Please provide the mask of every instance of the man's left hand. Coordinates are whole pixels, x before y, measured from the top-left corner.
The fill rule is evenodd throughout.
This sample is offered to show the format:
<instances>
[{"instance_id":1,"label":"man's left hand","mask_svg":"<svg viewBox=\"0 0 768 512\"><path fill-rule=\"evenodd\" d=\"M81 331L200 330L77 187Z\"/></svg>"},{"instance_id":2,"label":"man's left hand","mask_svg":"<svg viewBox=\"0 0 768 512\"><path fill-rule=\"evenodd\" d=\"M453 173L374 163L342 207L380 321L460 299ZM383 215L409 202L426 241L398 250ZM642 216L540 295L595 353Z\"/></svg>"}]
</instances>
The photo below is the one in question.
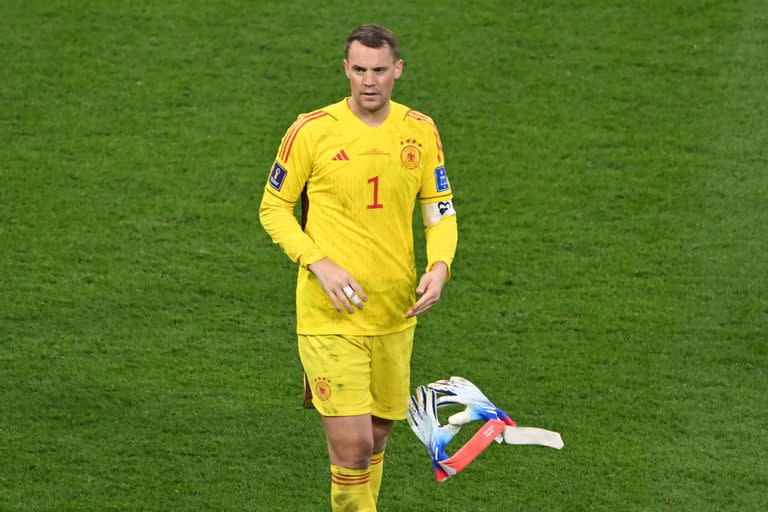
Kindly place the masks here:
<instances>
[{"instance_id":1,"label":"man's left hand","mask_svg":"<svg viewBox=\"0 0 768 512\"><path fill-rule=\"evenodd\" d=\"M445 262L439 261L432 265L431 269L422 276L415 292L421 296L406 314L406 318L410 318L425 312L439 302L442 289L448 276L448 267Z\"/></svg>"}]
</instances>

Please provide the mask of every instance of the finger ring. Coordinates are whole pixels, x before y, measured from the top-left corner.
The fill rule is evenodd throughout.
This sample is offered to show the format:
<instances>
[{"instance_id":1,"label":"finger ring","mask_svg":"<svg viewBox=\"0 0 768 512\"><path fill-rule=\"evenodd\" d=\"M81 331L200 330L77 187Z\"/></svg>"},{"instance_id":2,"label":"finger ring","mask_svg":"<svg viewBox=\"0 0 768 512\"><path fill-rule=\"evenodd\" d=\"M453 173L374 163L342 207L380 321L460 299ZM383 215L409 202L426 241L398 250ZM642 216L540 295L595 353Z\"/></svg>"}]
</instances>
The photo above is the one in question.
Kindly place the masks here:
<instances>
[{"instance_id":1,"label":"finger ring","mask_svg":"<svg viewBox=\"0 0 768 512\"><path fill-rule=\"evenodd\" d=\"M350 287L352 286L347 285L342 288L342 290L346 296L350 299L352 299L352 297L357 293Z\"/></svg>"},{"instance_id":2,"label":"finger ring","mask_svg":"<svg viewBox=\"0 0 768 512\"><path fill-rule=\"evenodd\" d=\"M354 305L359 306L361 303L361 301L359 297L355 292L353 295L349 297L349 298Z\"/></svg>"}]
</instances>

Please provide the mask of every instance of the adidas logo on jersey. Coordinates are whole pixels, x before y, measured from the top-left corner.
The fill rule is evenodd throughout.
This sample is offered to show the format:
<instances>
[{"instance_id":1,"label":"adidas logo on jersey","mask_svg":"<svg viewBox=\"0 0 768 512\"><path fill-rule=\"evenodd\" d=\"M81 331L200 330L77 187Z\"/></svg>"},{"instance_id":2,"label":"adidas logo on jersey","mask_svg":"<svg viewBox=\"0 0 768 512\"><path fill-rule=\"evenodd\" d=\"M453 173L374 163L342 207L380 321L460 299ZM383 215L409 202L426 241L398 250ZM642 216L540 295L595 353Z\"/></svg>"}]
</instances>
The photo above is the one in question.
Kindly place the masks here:
<instances>
[{"instance_id":1,"label":"adidas logo on jersey","mask_svg":"<svg viewBox=\"0 0 768 512\"><path fill-rule=\"evenodd\" d=\"M350 159L346 153L343 149L331 160L336 161L340 161L342 160L349 161Z\"/></svg>"}]
</instances>

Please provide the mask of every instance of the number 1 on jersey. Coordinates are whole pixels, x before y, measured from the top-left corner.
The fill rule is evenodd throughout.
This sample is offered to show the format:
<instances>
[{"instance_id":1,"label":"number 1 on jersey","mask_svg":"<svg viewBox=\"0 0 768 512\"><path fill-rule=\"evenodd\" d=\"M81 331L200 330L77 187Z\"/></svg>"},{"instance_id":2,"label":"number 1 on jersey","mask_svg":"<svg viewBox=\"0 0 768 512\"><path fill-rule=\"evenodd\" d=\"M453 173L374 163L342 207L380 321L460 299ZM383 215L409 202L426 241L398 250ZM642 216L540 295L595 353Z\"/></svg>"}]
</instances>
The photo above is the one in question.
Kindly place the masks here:
<instances>
[{"instance_id":1,"label":"number 1 on jersey","mask_svg":"<svg viewBox=\"0 0 768 512\"><path fill-rule=\"evenodd\" d=\"M373 182L373 204L366 205L368 209L374 209L383 208L383 205L378 202L379 177L375 176L367 181L369 184Z\"/></svg>"}]
</instances>

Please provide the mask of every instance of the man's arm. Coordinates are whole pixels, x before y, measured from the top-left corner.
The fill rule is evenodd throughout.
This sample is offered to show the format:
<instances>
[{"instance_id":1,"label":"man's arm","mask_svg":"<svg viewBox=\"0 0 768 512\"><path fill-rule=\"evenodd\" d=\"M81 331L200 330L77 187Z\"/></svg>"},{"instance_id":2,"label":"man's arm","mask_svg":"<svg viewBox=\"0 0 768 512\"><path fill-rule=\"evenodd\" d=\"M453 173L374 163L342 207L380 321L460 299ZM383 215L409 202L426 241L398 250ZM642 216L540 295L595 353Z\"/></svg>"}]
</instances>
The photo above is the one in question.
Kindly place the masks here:
<instances>
[{"instance_id":1,"label":"man's arm","mask_svg":"<svg viewBox=\"0 0 768 512\"><path fill-rule=\"evenodd\" d=\"M433 120L427 116L412 111L407 114L414 119L426 141L434 136L434 144L427 144L420 187L419 196L426 236L427 265L425 274L421 278L415 292L421 296L406 314L406 319L427 311L439 301L443 286L450 277L450 267L454 257L458 237L457 232L456 214L452 202L452 192L446 171L441 139Z\"/></svg>"},{"instance_id":2,"label":"man's arm","mask_svg":"<svg viewBox=\"0 0 768 512\"><path fill-rule=\"evenodd\" d=\"M294 204L275 196L266 188L260 208L260 220L265 230L276 244L280 245L284 252L295 262L313 272L336 309L340 313L343 307L350 313L354 313L353 304L362 310L367 297L359 284L348 272L328 258L325 254L301 228L293 213ZM343 291L348 285L362 301L354 301L352 294L348 295Z\"/></svg>"},{"instance_id":3,"label":"man's arm","mask_svg":"<svg viewBox=\"0 0 768 512\"><path fill-rule=\"evenodd\" d=\"M405 315L407 319L425 312L439 302L443 286L450 276L450 265L453 259L458 239L456 217L451 206L450 214L443 216L438 222L426 226L426 242L428 266L427 271L421 278L415 292L421 296ZM423 205L423 208L430 208L430 205ZM425 219L429 218L425 214Z\"/></svg>"},{"instance_id":4,"label":"man's arm","mask_svg":"<svg viewBox=\"0 0 768 512\"><path fill-rule=\"evenodd\" d=\"M275 195L267 188L264 192L259 212L261 224L272 239L274 243L278 244L293 262L305 267L325 257L325 254L301 228L293 213L294 204Z\"/></svg>"}]
</instances>

